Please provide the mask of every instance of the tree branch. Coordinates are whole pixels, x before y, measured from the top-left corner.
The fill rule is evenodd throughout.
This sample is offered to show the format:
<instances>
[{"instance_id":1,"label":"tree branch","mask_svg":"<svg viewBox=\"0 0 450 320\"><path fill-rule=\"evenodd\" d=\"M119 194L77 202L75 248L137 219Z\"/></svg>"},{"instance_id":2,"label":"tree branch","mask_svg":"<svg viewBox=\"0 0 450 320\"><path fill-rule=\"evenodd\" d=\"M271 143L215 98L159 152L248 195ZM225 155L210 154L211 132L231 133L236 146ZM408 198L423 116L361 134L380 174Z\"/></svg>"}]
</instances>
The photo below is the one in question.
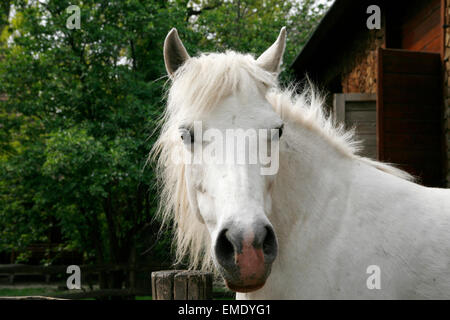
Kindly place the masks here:
<instances>
[{"instance_id":1,"label":"tree branch","mask_svg":"<svg viewBox=\"0 0 450 320\"><path fill-rule=\"evenodd\" d=\"M114 214L112 205L111 194L111 190L108 190L108 195L106 199L104 199L104 203L103 206L105 213L108 229L108 234L110 243L111 255L113 259L114 263L119 261L118 257L119 251L119 242L116 235L116 225L114 219Z\"/></svg>"},{"instance_id":2,"label":"tree branch","mask_svg":"<svg viewBox=\"0 0 450 320\"><path fill-rule=\"evenodd\" d=\"M132 60L132 67L133 71L137 71L137 65L135 49L134 41L131 38L130 40L130 45Z\"/></svg>"},{"instance_id":3,"label":"tree branch","mask_svg":"<svg viewBox=\"0 0 450 320\"><path fill-rule=\"evenodd\" d=\"M190 7L187 8L187 20L192 16L196 15L200 15L202 12L210 10L213 10L221 6L222 4L221 0L213 5L206 6L202 8L197 10Z\"/></svg>"}]
</instances>

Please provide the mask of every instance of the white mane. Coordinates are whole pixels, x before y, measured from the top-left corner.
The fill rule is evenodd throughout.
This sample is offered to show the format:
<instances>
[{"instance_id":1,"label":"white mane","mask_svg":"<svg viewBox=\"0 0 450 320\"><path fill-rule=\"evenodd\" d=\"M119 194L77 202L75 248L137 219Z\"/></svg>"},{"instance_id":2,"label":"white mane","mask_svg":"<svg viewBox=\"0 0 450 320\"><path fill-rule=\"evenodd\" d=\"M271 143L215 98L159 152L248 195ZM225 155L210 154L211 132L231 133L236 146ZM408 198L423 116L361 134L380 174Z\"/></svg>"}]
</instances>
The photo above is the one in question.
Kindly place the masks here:
<instances>
[{"instance_id":1,"label":"white mane","mask_svg":"<svg viewBox=\"0 0 450 320\"><path fill-rule=\"evenodd\" d=\"M208 269L212 266L210 255L210 237L205 225L201 223L189 207L184 172L184 164L175 164L172 160L172 153L178 149L174 147L181 142L179 135L179 126L185 121L198 119L216 105L222 99L236 91L245 90L247 81L256 81L270 88L265 97L285 122L294 122L313 130L346 156L362 161L379 169L405 179L413 180L409 174L389 165L358 156L357 152L362 148L360 142L355 140L353 130L345 131L342 124L336 125L323 109L324 98L311 87L305 89L302 94L296 95L293 90L283 90L279 88L275 75L265 71L257 65L253 56L229 51L225 53L202 54L198 57L191 58L173 75L173 83L169 90L167 107L163 116L161 133L151 152L152 158L157 158L157 174L161 192L161 198L159 211L163 224L168 226L174 223L174 242L176 246L176 262L186 262L184 258L189 257L188 262L190 267Z\"/></svg>"}]
</instances>

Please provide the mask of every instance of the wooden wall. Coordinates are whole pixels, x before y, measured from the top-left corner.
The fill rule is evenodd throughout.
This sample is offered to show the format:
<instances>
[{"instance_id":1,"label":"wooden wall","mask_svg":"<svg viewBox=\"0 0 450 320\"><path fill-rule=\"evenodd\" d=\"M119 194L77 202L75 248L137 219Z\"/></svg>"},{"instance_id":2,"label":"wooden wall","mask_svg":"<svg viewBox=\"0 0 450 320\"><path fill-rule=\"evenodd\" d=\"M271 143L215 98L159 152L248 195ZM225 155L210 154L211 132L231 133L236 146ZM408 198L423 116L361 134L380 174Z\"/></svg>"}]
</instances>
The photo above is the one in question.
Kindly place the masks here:
<instances>
[{"instance_id":1,"label":"wooden wall","mask_svg":"<svg viewBox=\"0 0 450 320\"><path fill-rule=\"evenodd\" d=\"M415 10L408 15L404 21L401 29L402 35L402 39L401 48L414 51L423 51L440 53L441 47L441 35L442 27L440 22L441 18L441 14L440 10L441 4L441 0L432 0L427 3L426 1L423 6L414 7Z\"/></svg>"},{"instance_id":2,"label":"wooden wall","mask_svg":"<svg viewBox=\"0 0 450 320\"><path fill-rule=\"evenodd\" d=\"M450 54L450 0L442 0L444 9L443 11L444 39L444 46L443 50L444 64L445 67L443 83L444 81L444 106L445 110L444 115L444 130L445 136L444 154L446 157L446 167L445 165L446 173L447 187L450 188L450 59L449 61Z\"/></svg>"},{"instance_id":3,"label":"wooden wall","mask_svg":"<svg viewBox=\"0 0 450 320\"><path fill-rule=\"evenodd\" d=\"M387 47L403 49L414 51L431 52L440 53L442 48L441 0L413 0L390 13L387 25Z\"/></svg>"},{"instance_id":4,"label":"wooden wall","mask_svg":"<svg viewBox=\"0 0 450 320\"><path fill-rule=\"evenodd\" d=\"M356 139L363 141L363 150L359 153L363 156L368 157L373 159L377 159L376 123L376 95L374 94L349 93L349 94L334 94L333 110L333 114L338 122L344 123L347 129L355 128Z\"/></svg>"}]
</instances>

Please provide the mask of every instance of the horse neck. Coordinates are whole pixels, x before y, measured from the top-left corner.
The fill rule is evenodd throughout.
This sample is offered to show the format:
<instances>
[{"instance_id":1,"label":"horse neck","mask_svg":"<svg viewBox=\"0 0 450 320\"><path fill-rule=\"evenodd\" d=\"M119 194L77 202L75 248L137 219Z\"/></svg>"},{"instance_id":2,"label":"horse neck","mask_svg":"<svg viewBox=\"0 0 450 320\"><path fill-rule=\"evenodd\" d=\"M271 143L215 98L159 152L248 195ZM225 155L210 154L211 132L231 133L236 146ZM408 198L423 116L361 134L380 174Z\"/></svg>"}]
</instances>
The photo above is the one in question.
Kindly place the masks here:
<instances>
[{"instance_id":1,"label":"horse neck","mask_svg":"<svg viewBox=\"0 0 450 320\"><path fill-rule=\"evenodd\" d=\"M273 223L279 237L280 247L284 246L282 242L287 242L293 228L299 224L306 224L307 220L309 225L314 224L315 236L321 227L329 229L332 221L338 219L337 213L344 211L345 203L342 199L348 200L349 193L348 191L351 184L352 172L355 160L341 152L323 137L315 131L298 124L287 126L284 139L280 146L280 165L272 196L273 202Z\"/></svg>"}]
</instances>

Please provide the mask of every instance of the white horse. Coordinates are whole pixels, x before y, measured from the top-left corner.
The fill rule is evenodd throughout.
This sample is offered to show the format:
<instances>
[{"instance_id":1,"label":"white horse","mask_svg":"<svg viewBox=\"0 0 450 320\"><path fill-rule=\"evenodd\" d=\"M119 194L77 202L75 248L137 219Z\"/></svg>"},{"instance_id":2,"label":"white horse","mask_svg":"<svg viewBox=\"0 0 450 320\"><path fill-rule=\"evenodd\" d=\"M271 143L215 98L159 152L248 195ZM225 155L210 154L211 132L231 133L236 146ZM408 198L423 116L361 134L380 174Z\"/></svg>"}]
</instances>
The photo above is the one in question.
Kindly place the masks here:
<instances>
[{"instance_id":1,"label":"white horse","mask_svg":"<svg viewBox=\"0 0 450 320\"><path fill-rule=\"evenodd\" d=\"M389 165L358 156L353 134L336 125L322 112L323 100L312 88L299 95L279 89L277 79L285 47L286 32L283 27L276 42L258 58L234 52L203 54L191 58L173 28L167 36L164 46L165 66L172 81L161 133L153 152L158 158L158 169L162 190L161 212L165 222L174 224L177 255L180 260L188 256L192 267L215 268L223 277L228 287L237 292L237 299L375 299L450 298L450 190L424 187L413 182L408 174ZM276 129L283 136L270 142L279 144L279 171L273 175L261 175L260 168L264 164L192 164L172 161L182 147L187 153L196 152L191 145L209 145L215 141L195 134L186 140L186 134L196 121L201 121L203 128L211 128L224 133L228 129Z\"/></svg>"}]
</instances>

